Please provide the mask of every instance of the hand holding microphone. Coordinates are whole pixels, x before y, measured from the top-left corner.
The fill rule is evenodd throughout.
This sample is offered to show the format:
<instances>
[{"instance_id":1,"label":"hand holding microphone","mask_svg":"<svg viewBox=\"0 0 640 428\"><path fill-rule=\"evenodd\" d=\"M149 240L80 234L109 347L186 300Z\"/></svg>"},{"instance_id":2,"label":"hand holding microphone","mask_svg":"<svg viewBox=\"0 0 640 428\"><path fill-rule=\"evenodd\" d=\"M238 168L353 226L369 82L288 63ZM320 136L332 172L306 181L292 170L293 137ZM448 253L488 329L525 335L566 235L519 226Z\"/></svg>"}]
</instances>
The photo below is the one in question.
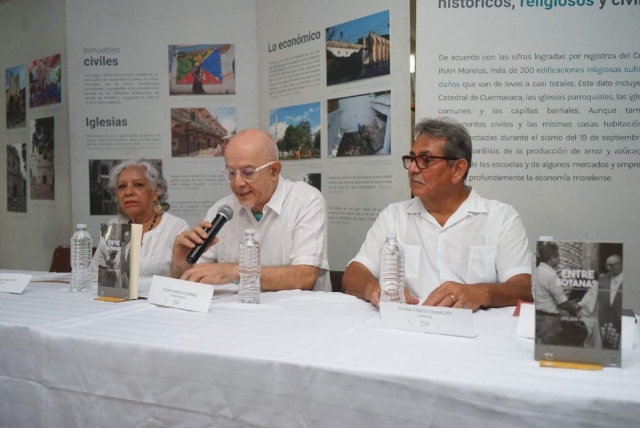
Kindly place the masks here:
<instances>
[{"instance_id":1,"label":"hand holding microphone","mask_svg":"<svg viewBox=\"0 0 640 428\"><path fill-rule=\"evenodd\" d=\"M220 207L215 218L211 221L211 228L205 229L207 236L201 244L197 245L191 250L186 259L188 264L192 265L195 264L200 257L207 249L226 222L233 218L233 209L227 205L224 206Z\"/></svg>"}]
</instances>

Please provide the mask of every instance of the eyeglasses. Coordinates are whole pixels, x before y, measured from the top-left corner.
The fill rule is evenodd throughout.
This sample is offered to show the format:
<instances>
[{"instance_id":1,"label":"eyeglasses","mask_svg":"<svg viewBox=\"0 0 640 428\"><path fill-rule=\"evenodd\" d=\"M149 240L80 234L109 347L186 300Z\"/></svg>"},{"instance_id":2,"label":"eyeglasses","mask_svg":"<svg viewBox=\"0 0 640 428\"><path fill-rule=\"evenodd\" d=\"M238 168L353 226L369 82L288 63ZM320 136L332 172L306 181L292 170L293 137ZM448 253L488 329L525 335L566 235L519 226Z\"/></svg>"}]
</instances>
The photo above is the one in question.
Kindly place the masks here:
<instances>
[{"instance_id":1,"label":"eyeglasses","mask_svg":"<svg viewBox=\"0 0 640 428\"><path fill-rule=\"evenodd\" d=\"M248 182L254 180L257 172L269 166L276 161L272 161L257 168L248 167L237 170L229 167L228 166L221 170L221 172L227 180L228 182L232 182L236 180L236 175L239 173L243 180Z\"/></svg>"},{"instance_id":2,"label":"eyeglasses","mask_svg":"<svg viewBox=\"0 0 640 428\"><path fill-rule=\"evenodd\" d=\"M620 262L616 262L614 263L606 263L605 266L607 267L611 267L622 264Z\"/></svg>"},{"instance_id":3,"label":"eyeglasses","mask_svg":"<svg viewBox=\"0 0 640 428\"><path fill-rule=\"evenodd\" d=\"M416 162L417 167L420 169L426 169L431 161L434 159L453 160L458 160L458 158L447 157L422 154L420 155L408 155L402 156L403 165L405 169L409 169L412 163Z\"/></svg>"}]
</instances>

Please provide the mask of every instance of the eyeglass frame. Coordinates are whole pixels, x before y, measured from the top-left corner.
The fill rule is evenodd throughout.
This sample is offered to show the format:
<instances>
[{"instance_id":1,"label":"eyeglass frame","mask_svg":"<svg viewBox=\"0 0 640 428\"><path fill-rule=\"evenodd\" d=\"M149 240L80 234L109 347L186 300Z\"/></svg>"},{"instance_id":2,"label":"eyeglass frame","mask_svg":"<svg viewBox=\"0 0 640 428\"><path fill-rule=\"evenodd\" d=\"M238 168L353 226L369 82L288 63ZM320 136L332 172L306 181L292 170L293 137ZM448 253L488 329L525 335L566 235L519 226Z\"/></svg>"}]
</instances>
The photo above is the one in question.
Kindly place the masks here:
<instances>
[{"instance_id":1,"label":"eyeglass frame","mask_svg":"<svg viewBox=\"0 0 640 428\"><path fill-rule=\"evenodd\" d=\"M460 160L460 158L455 158L442 156L438 156L426 154L420 154L416 155L406 155L402 156L403 166L407 170L410 168L411 164L415 162L417 168L421 170L427 169L431 159L439 159L451 161ZM420 167L417 161L417 158L422 158L425 163L425 168ZM405 165L405 160L412 160L408 165Z\"/></svg>"},{"instance_id":2,"label":"eyeglass frame","mask_svg":"<svg viewBox=\"0 0 640 428\"><path fill-rule=\"evenodd\" d=\"M255 179L256 173L263 169L264 169L278 161L271 161L261 166L256 168L250 167L246 167L238 169L231 168L227 166L220 171L229 183L233 182L236 178L230 179L229 175L233 172L234 175L240 170L240 175L244 181L249 182L253 181ZM250 177L247 177L243 171L250 170L252 171Z\"/></svg>"}]
</instances>

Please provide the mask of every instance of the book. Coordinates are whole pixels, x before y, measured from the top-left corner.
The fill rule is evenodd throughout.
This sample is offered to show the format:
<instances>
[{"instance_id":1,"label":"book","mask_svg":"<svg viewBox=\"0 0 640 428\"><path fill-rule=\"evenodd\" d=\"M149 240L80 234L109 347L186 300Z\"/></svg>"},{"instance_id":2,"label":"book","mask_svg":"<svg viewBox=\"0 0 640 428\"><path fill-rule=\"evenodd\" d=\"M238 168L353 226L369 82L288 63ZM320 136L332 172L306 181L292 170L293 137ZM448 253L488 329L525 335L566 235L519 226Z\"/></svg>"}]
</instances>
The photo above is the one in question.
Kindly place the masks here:
<instances>
[{"instance_id":1,"label":"book","mask_svg":"<svg viewBox=\"0 0 640 428\"><path fill-rule=\"evenodd\" d=\"M134 224L103 223L100 227L100 241L96 250L98 254L98 298L111 298L129 300L138 298L138 278L140 259L142 232L142 225Z\"/></svg>"},{"instance_id":2,"label":"book","mask_svg":"<svg viewBox=\"0 0 640 428\"><path fill-rule=\"evenodd\" d=\"M537 241L536 267L533 276L536 317L535 328L535 359L539 360L599 364L605 367L621 367L621 339L623 276L622 270L623 252L622 243L578 242L559 241Z\"/></svg>"}]
</instances>

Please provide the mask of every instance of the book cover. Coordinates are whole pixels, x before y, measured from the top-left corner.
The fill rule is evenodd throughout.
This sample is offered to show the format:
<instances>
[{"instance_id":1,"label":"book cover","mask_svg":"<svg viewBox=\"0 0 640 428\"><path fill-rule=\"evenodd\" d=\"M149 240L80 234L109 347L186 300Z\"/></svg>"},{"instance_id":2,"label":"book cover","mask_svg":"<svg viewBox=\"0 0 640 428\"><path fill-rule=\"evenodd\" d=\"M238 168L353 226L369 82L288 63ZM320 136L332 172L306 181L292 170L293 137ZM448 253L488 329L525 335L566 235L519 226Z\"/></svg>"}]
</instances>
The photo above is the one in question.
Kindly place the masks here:
<instances>
[{"instance_id":1,"label":"book cover","mask_svg":"<svg viewBox=\"0 0 640 428\"><path fill-rule=\"evenodd\" d=\"M136 224L125 224L103 223L101 226L100 241L96 251L98 252L98 296L103 297L109 297L127 299L138 299L138 278L142 231L142 225Z\"/></svg>"},{"instance_id":2,"label":"book cover","mask_svg":"<svg viewBox=\"0 0 640 428\"><path fill-rule=\"evenodd\" d=\"M535 298L536 320L535 359L600 364L606 367L621 367L621 354L620 350L623 282L623 262L622 243L573 242L555 241L538 241L536 267L533 275Z\"/></svg>"}]
</instances>

